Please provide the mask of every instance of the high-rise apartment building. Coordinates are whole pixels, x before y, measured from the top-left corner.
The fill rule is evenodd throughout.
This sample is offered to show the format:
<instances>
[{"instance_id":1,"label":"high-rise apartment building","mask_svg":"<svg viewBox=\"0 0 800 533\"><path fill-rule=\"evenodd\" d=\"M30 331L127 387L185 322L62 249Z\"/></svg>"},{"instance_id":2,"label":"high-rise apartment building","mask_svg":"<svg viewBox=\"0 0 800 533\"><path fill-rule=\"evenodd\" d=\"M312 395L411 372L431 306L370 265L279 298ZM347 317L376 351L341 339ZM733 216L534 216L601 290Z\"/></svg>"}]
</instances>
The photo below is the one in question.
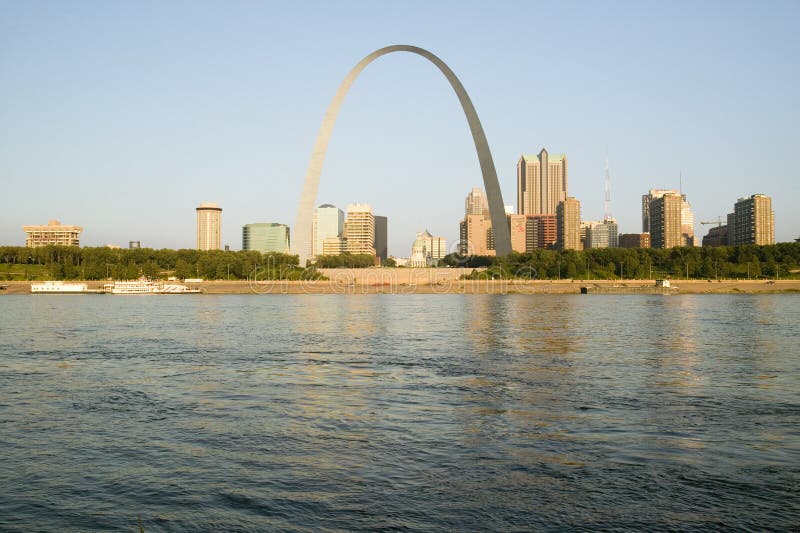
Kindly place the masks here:
<instances>
[{"instance_id":1,"label":"high-rise apartment building","mask_svg":"<svg viewBox=\"0 0 800 533\"><path fill-rule=\"evenodd\" d=\"M728 233L730 244L735 245L749 244L762 245L774 244L774 214L772 210L771 197L761 194L755 194L747 198L740 198L734 206L733 221L733 230L729 227Z\"/></svg>"},{"instance_id":2,"label":"high-rise apartment building","mask_svg":"<svg viewBox=\"0 0 800 533\"><path fill-rule=\"evenodd\" d=\"M660 198L667 194L676 195L680 196L682 201L681 206L680 222L681 236L681 243L675 246L694 246L696 242L694 232L694 216L690 204L687 199L686 195L675 189L651 189L648 194L642 196L642 220L643 232L653 233L651 226L650 204L656 199Z\"/></svg>"},{"instance_id":3,"label":"high-rise apartment building","mask_svg":"<svg viewBox=\"0 0 800 533\"><path fill-rule=\"evenodd\" d=\"M23 226L23 230L26 232L26 247L33 248L51 245L66 246L79 246L79 234L83 231L83 227L62 225L59 220L50 220L47 225L35 225Z\"/></svg>"},{"instance_id":4,"label":"high-rise apartment building","mask_svg":"<svg viewBox=\"0 0 800 533\"><path fill-rule=\"evenodd\" d=\"M681 194L674 192L668 192L659 197L652 199L649 204L649 223L651 238L651 244L653 248L669 248L686 245L682 234L681 215L683 200Z\"/></svg>"},{"instance_id":5,"label":"high-rise apartment building","mask_svg":"<svg viewBox=\"0 0 800 533\"><path fill-rule=\"evenodd\" d=\"M325 239L333 237L342 237L343 233L344 219L344 214L342 210L330 204L323 204L315 209L312 225L312 257L319 255L323 255L323 243Z\"/></svg>"},{"instance_id":6,"label":"high-rise apartment building","mask_svg":"<svg viewBox=\"0 0 800 533\"><path fill-rule=\"evenodd\" d=\"M377 257L379 258L382 264L388 259L388 220L386 216L380 216L376 215L374 218L374 241L373 245L375 249Z\"/></svg>"},{"instance_id":7,"label":"high-rise apartment building","mask_svg":"<svg viewBox=\"0 0 800 533\"><path fill-rule=\"evenodd\" d=\"M538 155L522 155L518 161L517 170L517 214L555 214L557 205L567 198L567 157L563 154L550 154L543 148Z\"/></svg>"},{"instance_id":8,"label":"high-rise apartment building","mask_svg":"<svg viewBox=\"0 0 800 533\"><path fill-rule=\"evenodd\" d=\"M221 217L222 209L215 203L202 203L196 208L197 226L197 250L219 250L221 245Z\"/></svg>"},{"instance_id":9,"label":"high-rise apartment building","mask_svg":"<svg viewBox=\"0 0 800 533\"><path fill-rule=\"evenodd\" d=\"M575 197L568 197L556 206L557 232L556 248L562 250L581 250L580 231L580 203Z\"/></svg>"},{"instance_id":10,"label":"high-rise apartment building","mask_svg":"<svg viewBox=\"0 0 800 533\"><path fill-rule=\"evenodd\" d=\"M242 233L242 249L246 251L258 251L264 253L274 252L277 253L288 253L290 246L290 229L288 225L277 223L254 223L243 226Z\"/></svg>"},{"instance_id":11,"label":"high-rise apartment building","mask_svg":"<svg viewBox=\"0 0 800 533\"><path fill-rule=\"evenodd\" d=\"M642 196L642 232L644 233L651 232L650 225L650 204L654 199L659 198L668 193L680 194L678 190L672 189L650 189L649 193Z\"/></svg>"},{"instance_id":12,"label":"high-rise apartment building","mask_svg":"<svg viewBox=\"0 0 800 533\"><path fill-rule=\"evenodd\" d=\"M376 251L374 246L375 240L375 218L370 204L349 204L347 208L347 216L344 226L344 237L346 241L346 249L348 253L355 254L363 254L376 255Z\"/></svg>"}]
</instances>

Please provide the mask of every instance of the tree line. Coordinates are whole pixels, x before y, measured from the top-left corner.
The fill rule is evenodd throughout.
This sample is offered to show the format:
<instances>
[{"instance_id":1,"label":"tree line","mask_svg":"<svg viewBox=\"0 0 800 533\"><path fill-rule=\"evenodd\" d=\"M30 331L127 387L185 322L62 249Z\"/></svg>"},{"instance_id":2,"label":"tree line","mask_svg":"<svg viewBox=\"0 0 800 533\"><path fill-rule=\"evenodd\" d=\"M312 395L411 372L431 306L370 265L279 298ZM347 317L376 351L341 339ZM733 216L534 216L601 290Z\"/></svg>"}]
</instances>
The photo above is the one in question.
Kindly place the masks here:
<instances>
[{"instance_id":1,"label":"tree line","mask_svg":"<svg viewBox=\"0 0 800 533\"><path fill-rule=\"evenodd\" d=\"M268 280L273 279L319 279L323 277L313 268L300 268L297 255L248 251L204 251L189 249L114 249L106 247L85 247L49 246L36 248L0 246L0 264L19 265L13 269L17 276L5 272L4 277L17 279L28 270L46 271L42 278L59 280L82 279L86 280L119 279L134 279L142 275L154 278L164 278L174 276L180 279L197 278L216 280L223 279L239 280L246 279ZM25 266L37 266L37 269L26 269Z\"/></svg>"},{"instance_id":2,"label":"tree line","mask_svg":"<svg viewBox=\"0 0 800 533\"><path fill-rule=\"evenodd\" d=\"M618 248L587 249L583 251L538 249L531 253L513 253L503 258L475 256L465 257L454 254L448 255L442 262L443 266L476 268L486 267L485 271L475 271L470 277L477 278L496 277L509 277L539 279L643 279L666 278L711 279L751 279L800 278L800 243L779 243L765 246L748 245L709 247L679 247L667 249Z\"/></svg>"},{"instance_id":3,"label":"tree line","mask_svg":"<svg viewBox=\"0 0 800 533\"><path fill-rule=\"evenodd\" d=\"M666 278L715 279L749 279L800 278L800 243L779 243L765 246L678 247L669 249L615 248L591 249L583 251L538 249L530 253L513 253L504 258L450 254L440 262L440 266L477 268L472 277L511 277L537 279L643 279ZM80 279L90 280L115 279L133 279L139 276L241 280L246 279L323 279L314 267L300 268L297 255L245 251L202 251L190 249L113 249L105 247L80 247L51 246L36 248L0 246L0 264L11 265L10 272L0 273L6 279L24 279L26 271L37 272L36 277L57 280ZM321 268L362 268L374 266L376 257L364 254L344 254L335 256L320 256L315 266Z\"/></svg>"}]
</instances>

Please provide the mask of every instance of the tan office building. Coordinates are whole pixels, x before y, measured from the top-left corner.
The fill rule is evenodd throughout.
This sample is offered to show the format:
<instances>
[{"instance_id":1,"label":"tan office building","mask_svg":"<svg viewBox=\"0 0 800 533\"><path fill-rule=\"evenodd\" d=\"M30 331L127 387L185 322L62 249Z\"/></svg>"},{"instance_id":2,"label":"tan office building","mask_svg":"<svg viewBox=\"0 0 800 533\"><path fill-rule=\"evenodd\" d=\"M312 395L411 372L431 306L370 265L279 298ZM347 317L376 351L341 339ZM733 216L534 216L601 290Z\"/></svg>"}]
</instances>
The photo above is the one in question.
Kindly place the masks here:
<instances>
[{"instance_id":1,"label":"tan office building","mask_svg":"<svg viewBox=\"0 0 800 533\"><path fill-rule=\"evenodd\" d=\"M478 188L473 188L467 196L465 200L465 216L470 215L484 215L488 217L489 215L488 201L482 189Z\"/></svg>"},{"instance_id":2,"label":"tan office building","mask_svg":"<svg viewBox=\"0 0 800 533\"><path fill-rule=\"evenodd\" d=\"M733 237L731 244L736 245L748 244L763 245L774 244L774 214L771 203L771 197L761 194L756 194L746 198L740 198L734 206L733 221L733 231L728 233L729 237Z\"/></svg>"},{"instance_id":3,"label":"tan office building","mask_svg":"<svg viewBox=\"0 0 800 533\"><path fill-rule=\"evenodd\" d=\"M580 229L581 224L580 219L580 203L575 197L568 197L556 206L556 248L562 250L581 250Z\"/></svg>"},{"instance_id":4,"label":"tan office building","mask_svg":"<svg viewBox=\"0 0 800 533\"><path fill-rule=\"evenodd\" d=\"M36 225L24 226L23 229L27 234L26 241L26 247L33 248L51 245L68 246L79 246L79 240L78 235L83 231L83 227L62 225L59 220L50 220L47 225Z\"/></svg>"},{"instance_id":5,"label":"tan office building","mask_svg":"<svg viewBox=\"0 0 800 533\"><path fill-rule=\"evenodd\" d=\"M465 199L465 216L459 225L460 239L458 249L461 255L495 256L494 236L486 197L484 191L479 188L473 188Z\"/></svg>"},{"instance_id":6,"label":"tan office building","mask_svg":"<svg viewBox=\"0 0 800 533\"><path fill-rule=\"evenodd\" d=\"M196 208L197 226L197 250L219 250L221 247L221 217L222 209L215 203L202 203Z\"/></svg>"},{"instance_id":7,"label":"tan office building","mask_svg":"<svg viewBox=\"0 0 800 533\"><path fill-rule=\"evenodd\" d=\"M522 155L518 161L517 170L517 214L526 215L549 214L555 214L557 205L567 198L567 157L563 154L549 154L546 149L542 149L538 155Z\"/></svg>"},{"instance_id":8,"label":"tan office building","mask_svg":"<svg viewBox=\"0 0 800 533\"><path fill-rule=\"evenodd\" d=\"M683 199L680 193L674 192L669 192L650 201L649 210L649 220L652 248L669 248L686 245L682 231L682 213Z\"/></svg>"},{"instance_id":9,"label":"tan office building","mask_svg":"<svg viewBox=\"0 0 800 533\"><path fill-rule=\"evenodd\" d=\"M375 240L375 220L371 205L367 204L349 204L347 208L347 217L344 224L344 238L346 241L346 252L353 254L363 254L376 255L376 250L374 246Z\"/></svg>"}]
</instances>

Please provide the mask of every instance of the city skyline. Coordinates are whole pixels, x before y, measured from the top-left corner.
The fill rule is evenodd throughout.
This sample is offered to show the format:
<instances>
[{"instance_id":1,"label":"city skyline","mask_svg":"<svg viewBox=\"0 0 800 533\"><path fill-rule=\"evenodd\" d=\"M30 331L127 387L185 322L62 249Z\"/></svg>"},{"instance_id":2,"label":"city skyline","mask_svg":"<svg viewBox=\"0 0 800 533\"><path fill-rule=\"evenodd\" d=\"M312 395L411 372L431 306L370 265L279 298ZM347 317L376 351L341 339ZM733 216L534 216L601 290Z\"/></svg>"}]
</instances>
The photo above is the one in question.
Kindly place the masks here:
<instances>
[{"instance_id":1,"label":"city skyline","mask_svg":"<svg viewBox=\"0 0 800 533\"><path fill-rule=\"evenodd\" d=\"M355 60L374 48L395 42L417 43L443 58L460 77L484 123L506 205L514 203L515 164L521 154L544 148L570 155L570 194L581 201L583 219L602 220L605 154L608 149L612 182L612 208L622 233L639 232L638 197L651 188L680 188L690 197L697 222L726 216L736 199L762 193L773 198L775 241L792 241L800 232L800 215L792 205L794 125L799 115L789 90L796 84L798 38L790 31L799 7L779 2L768 12L751 6L695 5L696 21L677 16L679 9L631 5L602 8L586 3L556 8L574 16L560 45L546 32L526 45L508 37L518 23L508 14L536 6L505 4L491 8L467 6L459 23L447 22L453 5L399 7L390 25L375 11L350 26L350 34L323 48L303 41L332 18L345 25L353 5L337 15L325 4L310 12L289 6L268 14L287 23L308 22L297 32L281 31L265 36L255 23L268 18L266 8L200 6L186 15L175 6L136 8L87 3L69 5L10 3L2 20L0 73L7 82L0 89L4 126L1 130L0 179L15 192L34 186L48 195L26 196L0 213L0 243L24 245L23 225L59 218L85 227L80 243L87 246L140 241L147 247L190 248L195 232L186 213L205 199L215 200L227 210L221 243L237 247L242 226L254 220L277 220L291 225L307 159L319 122L335 88ZM436 69L417 58L393 54L370 68L353 88L336 129L317 201L345 206L353 198L370 198L376 210L393 220L388 254L404 255L420 224L456 243L463 191L481 184L480 170L458 105ZM564 60L564 84L538 84L536 91L521 91L530 75L518 67L541 53ZM496 18L501 32L489 34L492 45L485 49L458 34ZM618 35L614 42L597 41L599 20ZM282 67L284 78L277 84L266 74ZM187 41L174 43L164 36L183 31ZM206 43L204 27L222 30ZM140 205L148 205L154 213L141 221ZM675 26L682 30L681 42L673 40ZM745 103L753 98L760 102L757 111ZM292 68L290 63L312 65L313 69ZM740 157L755 150L759 158ZM698 240L706 230L694 227Z\"/></svg>"}]
</instances>

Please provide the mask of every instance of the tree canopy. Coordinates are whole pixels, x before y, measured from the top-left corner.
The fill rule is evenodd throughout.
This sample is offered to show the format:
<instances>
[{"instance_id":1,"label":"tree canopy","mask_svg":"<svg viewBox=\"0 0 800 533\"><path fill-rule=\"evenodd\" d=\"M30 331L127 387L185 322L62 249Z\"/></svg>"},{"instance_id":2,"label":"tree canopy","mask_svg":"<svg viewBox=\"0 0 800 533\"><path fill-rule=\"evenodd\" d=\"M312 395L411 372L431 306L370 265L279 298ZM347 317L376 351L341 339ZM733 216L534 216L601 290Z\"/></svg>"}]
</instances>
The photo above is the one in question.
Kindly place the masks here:
<instances>
[{"instance_id":1,"label":"tree canopy","mask_svg":"<svg viewBox=\"0 0 800 533\"><path fill-rule=\"evenodd\" d=\"M441 262L445 266L475 268L486 267L485 271L475 271L470 277L482 278L489 277L543 279L571 278L576 279L644 279L663 278L724 279L795 278L800 276L800 243L779 243L774 245L760 246L753 245L709 247L679 247L668 249L617 248L588 249L584 251L539 249L529 253L513 253L504 258L477 256L459 256L451 253Z\"/></svg>"},{"instance_id":2,"label":"tree canopy","mask_svg":"<svg viewBox=\"0 0 800 533\"><path fill-rule=\"evenodd\" d=\"M86 247L49 246L37 248L17 247L0 247L0 264L15 265L37 265L41 268L28 270L38 272L37 276L52 279L74 279L97 280L109 278L120 279L132 279L142 275L155 278L174 276L178 278L229 279L233 280L248 279L317 279L322 276L314 269L304 269L298 266L298 257L294 255L248 251L202 251L190 249L173 250L169 249L115 249L104 247ZM14 278L8 270L3 277ZM25 268L12 271L26 272Z\"/></svg>"}]
</instances>

